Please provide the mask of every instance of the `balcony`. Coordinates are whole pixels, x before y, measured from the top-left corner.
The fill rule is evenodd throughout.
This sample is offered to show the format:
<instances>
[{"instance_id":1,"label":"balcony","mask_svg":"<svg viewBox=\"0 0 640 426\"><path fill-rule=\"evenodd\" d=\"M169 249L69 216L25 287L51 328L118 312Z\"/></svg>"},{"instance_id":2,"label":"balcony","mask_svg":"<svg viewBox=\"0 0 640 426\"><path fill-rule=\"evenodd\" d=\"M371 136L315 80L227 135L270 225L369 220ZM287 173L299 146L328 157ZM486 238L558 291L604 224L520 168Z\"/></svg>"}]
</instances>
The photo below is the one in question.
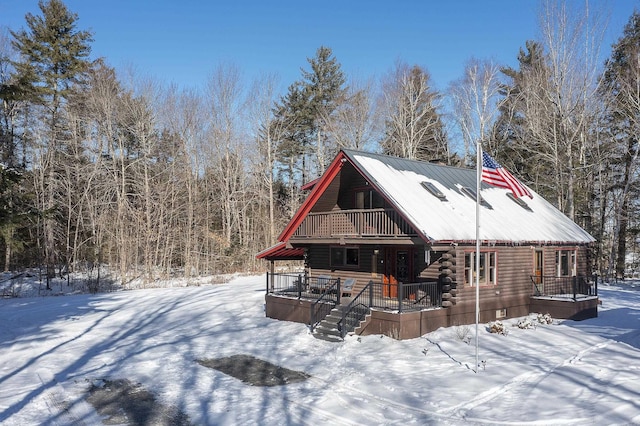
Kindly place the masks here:
<instances>
[{"instance_id":1,"label":"balcony","mask_svg":"<svg viewBox=\"0 0 640 426\"><path fill-rule=\"evenodd\" d=\"M359 209L357 210L345 210L326 212L309 213L302 223L295 232L292 238L299 239L330 239L347 237L352 238L408 238L418 236L410 225L394 209Z\"/></svg>"}]
</instances>

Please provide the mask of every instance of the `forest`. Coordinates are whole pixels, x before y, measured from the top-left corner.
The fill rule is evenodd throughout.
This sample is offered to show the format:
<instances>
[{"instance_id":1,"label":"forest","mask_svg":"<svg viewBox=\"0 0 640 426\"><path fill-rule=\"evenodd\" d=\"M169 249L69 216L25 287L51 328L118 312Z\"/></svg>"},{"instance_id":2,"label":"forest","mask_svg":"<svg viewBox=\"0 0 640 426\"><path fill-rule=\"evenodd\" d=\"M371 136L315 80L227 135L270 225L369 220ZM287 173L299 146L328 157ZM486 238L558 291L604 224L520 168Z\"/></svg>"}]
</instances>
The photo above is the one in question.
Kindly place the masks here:
<instances>
[{"instance_id":1,"label":"forest","mask_svg":"<svg viewBox=\"0 0 640 426\"><path fill-rule=\"evenodd\" d=\"M5 272L39 268L48 277L105 266L123 283L136 276L149 281L175 275L187 277L262 269L254 255L272 244L305 197L300 187L321 175L340 148L364 150L463 167L474 167L477 142L516 176L594 236L593 269L602 276L624 278L626 273L640 270L636 260L639 237L640 34L640 14L634 12L613 46L602 46L602 23L597 16L572 13L562 3L550 2L541 10L539 40L523 40L514 68L483 59L469 58L462 76L440 92L433 87L427 66L396 61L382 78L364 80L345 75L330 46L321 46L302 62L300 77L279 94L276 76L268 75L246 84L238 66L221 64L212 72L203 90L183 89L119 71L108 64L108 58L92 58L93 33L78 27L78 16L60 0L40 0L40 14L26 14L24 27L0 31L0 252ZM611 48L606 61L599 60L598 50Z\"/></svg>"}]
</instances>

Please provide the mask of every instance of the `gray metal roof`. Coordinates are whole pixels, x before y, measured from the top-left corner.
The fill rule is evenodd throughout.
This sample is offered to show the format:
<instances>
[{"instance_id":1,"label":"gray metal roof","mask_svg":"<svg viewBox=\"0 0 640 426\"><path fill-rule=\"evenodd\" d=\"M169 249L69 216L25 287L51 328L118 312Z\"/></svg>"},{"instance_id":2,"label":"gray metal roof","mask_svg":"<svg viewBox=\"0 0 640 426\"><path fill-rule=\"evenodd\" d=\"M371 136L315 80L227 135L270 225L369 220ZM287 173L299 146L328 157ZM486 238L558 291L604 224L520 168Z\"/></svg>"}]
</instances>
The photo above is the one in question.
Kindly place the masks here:
<instances>
[{"instance_id":1,"label":"gray metal roof","mask_svg":"<svg viewBox=\"0 0 640 426\"><path fill-rule=\"evenodd\" d=\"M378 191L382 193L407 220L430 241L468 241L475 240L476 225L475 220L475 201L461 190L466 187L475 191L477 170L454 167L378 154L349 150L342 151ZM522 243L542 242L555 243L587 243L595 241L593 237L568 218L561 212L533 191L533 198L523 197L524 205L519 205L507 196L510 191L481 182L481 195L484 202L481 209L480 239L487 241ZM422 186L422 182L430 182L446 195L446 202L434 196Z\"/></svg>"}]
</instances>

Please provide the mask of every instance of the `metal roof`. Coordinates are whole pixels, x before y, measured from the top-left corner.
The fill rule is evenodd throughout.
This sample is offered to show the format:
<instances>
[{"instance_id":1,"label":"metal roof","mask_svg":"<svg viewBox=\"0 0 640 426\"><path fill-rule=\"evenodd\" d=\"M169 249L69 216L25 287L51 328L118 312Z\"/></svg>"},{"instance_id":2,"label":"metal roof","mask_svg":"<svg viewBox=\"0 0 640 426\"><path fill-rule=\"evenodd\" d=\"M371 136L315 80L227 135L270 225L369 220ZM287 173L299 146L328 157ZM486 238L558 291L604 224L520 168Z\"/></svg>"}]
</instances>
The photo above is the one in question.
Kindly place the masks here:
<instances>
[{"instance_id":1,"label":"metal roof","mask_svg":"<svg viewBox=\"0 0 640 426\"><path fill-rule=\"evenodd\" d=\"M413 226L428 241L454 241L465 242L475 240L476 231L475 212L475 194L477 170L455 167L352 150L343 150L344 155L366 178ZM510 191L481 182L480 239L484 241L515 243L591 243L595 239L542 197L532 191L532 198L524 197L519 204L507 196ZM446 196L446 201L427 191L423 182L430 182Z\"/></svg>"}]
</instances>

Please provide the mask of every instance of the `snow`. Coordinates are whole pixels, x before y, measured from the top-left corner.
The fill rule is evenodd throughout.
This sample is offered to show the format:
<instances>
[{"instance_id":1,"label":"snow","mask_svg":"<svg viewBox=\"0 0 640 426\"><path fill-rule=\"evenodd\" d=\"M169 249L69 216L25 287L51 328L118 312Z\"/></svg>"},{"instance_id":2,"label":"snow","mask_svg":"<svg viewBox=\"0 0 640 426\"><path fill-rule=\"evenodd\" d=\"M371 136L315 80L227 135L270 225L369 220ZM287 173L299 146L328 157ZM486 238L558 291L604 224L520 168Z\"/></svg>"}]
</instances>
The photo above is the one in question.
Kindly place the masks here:
<instances>
[{"instance_id":1,"label":"snow","mask_svg":"<svg viewBox=\"0 0 640 426\"><path fill-rule=\"evenodd\" d=\"M103 420L85 400L88 387L103 380L128 379L154 393L160 402L181 408L194 424L236 425L331 424L567 424L640 424L640 282L600 286L600 317L580 322L554 320L552 324L539 323L535 314L526 319L536 326L522 329L516 326L523 318L502 321L509 331L506 335L488 333L485 323L479 330L481 368L475 373L474 325L442 328L415 339L400 341L381 336L348 336L344 342L333 343L313 338L305 325L266 318L264 314L264 276L236 276L225 283L188 286L178 281L175 287L49 297L27 297L0 300L0 425L62 424L98 424ZM201 366L194 360L235 355L248 354L281 366L310 374L310 380L277 387L253 387L218 371Z\"/></svg>"},{"instance_id":2,"label":"snow","mask_svg":"<svg viewBox=\"0 0 640 426\"><path fill-rule=\"evenodd\" d=\"M471 181L475 182L475 170L438 166L427 163L420 164L414 161L410 164L415 170L400 170L370 154L359 153L352 156L367 172L374 180L379 189L411 220L415 227L432 241L476 241L475 200L460 191L461 183L449 182L450 187L417 171L421 168L425 171L429 168L449 169L447 175L449 179L471 174ZM530 210L526 210L507 197L508 190L483 184L481 196L492 208L481 207L480 217L481 221L480 238L485 241L532 242L568 242L585 243L594 242L594 238L531 189L533 198L523 197ZM428 193L420 184L425 181L433 183L448 199L443 201ZM440 173L443 180L446 174Z\"/></svg>"}]
</instances>

